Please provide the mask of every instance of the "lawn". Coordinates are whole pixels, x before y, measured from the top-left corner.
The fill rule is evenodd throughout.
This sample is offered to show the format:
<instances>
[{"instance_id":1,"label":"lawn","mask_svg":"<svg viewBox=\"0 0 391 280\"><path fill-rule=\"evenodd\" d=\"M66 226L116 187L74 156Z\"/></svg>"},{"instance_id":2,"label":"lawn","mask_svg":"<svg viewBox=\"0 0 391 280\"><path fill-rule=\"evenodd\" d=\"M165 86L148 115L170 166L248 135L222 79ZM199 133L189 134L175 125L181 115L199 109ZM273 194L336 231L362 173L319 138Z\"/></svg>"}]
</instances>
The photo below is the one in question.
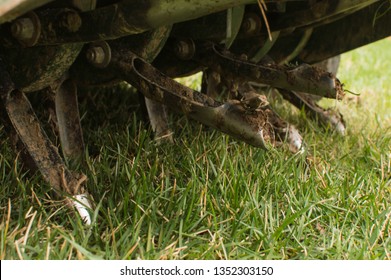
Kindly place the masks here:
<instances>
[{"instance_id":1,"label":"lawn","mask_svg":"<svg viewBox=\"0 0 391 280\"><path fill-rule=\"evenodd\" d=\"M252 147L179 116L169 116L175 135L175 144L157 145L152 139L151 131L141 120L137 97L121 87L105 92L92 93L81 98L82 123L88 150L86 157L87 165L80 168L89 178L87 186L96 203L93 225L87 229L73 212L48 196L49 186L45 184L40 176L30 176L24 172L9 146L4 130L0 129L0 259L391 259L391 40L386 39L343 55L339 75L346 88L361 95L349 95L343 102L325 101L324 105L338 108L343 114L348 126L347 136L343 137L328 129L321 129L301 112L286 104L276 104L282 114L299 128L306 141L308 152L300 155L293 155L283 148L266 151Z\"/></svg>"}]
</instances>

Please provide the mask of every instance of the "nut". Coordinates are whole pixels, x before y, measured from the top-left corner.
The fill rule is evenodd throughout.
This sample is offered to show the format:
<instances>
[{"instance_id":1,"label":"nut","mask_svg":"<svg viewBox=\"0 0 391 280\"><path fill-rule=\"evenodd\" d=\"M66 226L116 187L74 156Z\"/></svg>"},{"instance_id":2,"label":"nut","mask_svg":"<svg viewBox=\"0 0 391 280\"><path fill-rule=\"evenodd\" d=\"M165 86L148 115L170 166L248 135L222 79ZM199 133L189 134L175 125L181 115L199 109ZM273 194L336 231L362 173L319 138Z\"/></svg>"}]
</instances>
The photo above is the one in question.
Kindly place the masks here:
<instances>
[{"instance_id":1,"label":"nut","mask_svg":"<svg viewBox=\"0 0 391 280\"><path fill-rule=\"evenodd\" d=\"M101 42L96 42L91 45L90 48L87 49L86 53L86 57L89 62L93 65L98 68L104 68L109 65L109 64L111 60L111 50L109 45L104 41L99 41Z\"/></svg>"},{"instance_id":2,"label":"nut","mask_svg":"<svg viewBox=\"0 0 391 280\"><path fill-rule=\"evenodd\" d=\"M60 22L60 26L64 28L68 31L71 32L75 32L79 30L82 24L82 22L81 18L77 12L73 11L70 10L63 13L62 13Z\"/></svg>"},{"instance_id":3,"label":"nut","mask_svg":"<svg viewBox=\"0 0 391 280\"><path fill-rule=\"evenodd\" d=\"M11 26L11 33L13 37L19 40L27 40L31 39L34 35L35 31L35 27L33 21L29 18L20 18L15 21Z\"/></svg>"},{"instance_id":4,"label":"nut","mask_svg":"<svg viewBox=\"0 0 391 280\"><path fill-rule=\"evenodd\" d=\"M195 46L194 42L190 39L182 39L184 40L179 40L176 44L174 48L174 51L177 57L183 60L189 60L194 56L195 52Z\"/></svg>"}]
</instances>

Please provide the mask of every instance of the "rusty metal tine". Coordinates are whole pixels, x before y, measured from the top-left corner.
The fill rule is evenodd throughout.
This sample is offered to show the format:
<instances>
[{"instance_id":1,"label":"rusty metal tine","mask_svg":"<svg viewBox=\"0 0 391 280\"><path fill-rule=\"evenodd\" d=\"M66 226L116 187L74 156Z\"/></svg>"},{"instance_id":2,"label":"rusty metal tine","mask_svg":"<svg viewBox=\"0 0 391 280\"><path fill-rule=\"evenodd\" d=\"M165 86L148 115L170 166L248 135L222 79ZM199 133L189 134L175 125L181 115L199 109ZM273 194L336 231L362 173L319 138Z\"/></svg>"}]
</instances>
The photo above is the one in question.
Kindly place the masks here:
<instances>
[{"instance_id":1,"label":"rusty metal tine","mask_svg":"<svg viewBox=\"0 0 391 280\"><path fill-rule=\"evenodd\" d=\"M253 81L284 89L305 92L311 94L329 98L334 98L341 99L344 95L342 85L334 75L319 68L304 64L297 67L287 66L280 66L275 64L271 64L264 65L251 62L220 48L215 45L210 45L203 53L199 51L199 61L206 66L211 68L225 76L236 78L240 78L244 81ZM201 45L200 49L204 48Z\"/></svg>"},{"instance_id":2,"label":"rusty metal tine","mask_svg":"<svg viewBox=\"0 0 391 280\"><path fill-rule=\"evenodd\" d=\"M330 126L336 130L340 135L344 136L346 133L346 125L342 115L337 111L330 109L327 110L317 105L315 101L311 99L311 97L303 93L291 91L280 89L278 89L283 98L288 101L299 109L304 108L304 111L309 118L313 119L326 126Z\"/></svg>"},{"instance_id":3,"label":"rusty metal tine","mask_svg":"<svg viewBox=\"0 0 391 280\"><path fill-rule=\"evenodd\" d=\"M73 175L66 167L58 153L57 149L50 141L42 129L38 120L34 113L29 101L21 91L15 90L5 98L5 107L9 118L18 135L46 181L57 191L64 191L64 190L70 194L74 194L78 192L78 189L72 189L73 186L68 184L73 180Z\"/></svg>"},{"instance_id":4,"label":"rusty metal tine","mask_svg":"<svg viewBox=\"0 0 391 280\"><path fill-rule=\"evenodd\" d=\"M274 131L270 125L266 125L268 116L263 112L256 112L256 114L246 114L246 110L239 101L231 100L224 103L219 102L211 98L204 94L186 87L167 77L147 62L134 54L128 50L116 51L118 50L112 49L113 58L111 64L112 69L118 73L122 78L130 83L137 88L147 97L168 106L174 111L184 114L204 124L215 128L249 144L258 147L267 148L275 144Z\"/></svg>"},{"instance_id":5,"label":"rusty metal tine","mask_svg":"<svg viewBox=\"0 0 391 280\"><path fill-rule=\"evenodd\" d=\"M77 85L71 80L65 80L55 91L55 106L62 151L66 160L72 163L80 163L83 157L84 151L85 150L78 106L77 93Z\"/></svg>"},{"instance_id":6,"label":"rusty metal tine","mask_svg":"<svg viewBox=\"0 0 391 280\"><path fill-rule=\"evenodd\" d=\"M8 126L12 127L12 134L16 133L20 141L25 148L29 157L34 163L41 173L45 181L55 190L57 195L67 194L73 197L67 197L66 202L68 205L74 207L80 215L82 219L87 225L91 224L91 217L88 210L91 206L90 200L88 195L83 188L83 185L87 179L85 175L68 170L58 152L56 147L52 144L42 129L38 120L34 113L30 103L22 91L16 90L12 91L13 85L12 81L6 79L9 75L0 75L0 97L7 116L5 119L8 123ZM0 68L0 74L7 73ZM4 79L7 82L3 83Z\"/></svg>"},{"instance_id":7,"label":"rusty metal tine","mask_svg":"<svg viewBox=\"0 0 391 280\"><path fill-rule=\"evenodd\" d=\"M151 124L152 129L155 135L155 139L158 143L166 141L167 142L173 142L172 132L168 125L167 113L164 105L149 98L145 97L145 104L148 112L149 120Z\"/></svg>"},{"instance_id":8,"label":"rusty metal tine","mask_svg":"<svg viewBox=\"0 0 391 280\"><path fill-rule=\"evenodd\" d=\"M73 195L78 194L82 191L81 186L86 179L85 175L72 172L67 168L58 152L57 148L53 145L42 128L38 119L35 114L30 102L22 91L15 89L12 80L7 71L4 70L0 62L0 97L8 120L26 149L29 155L43 176L46 181L50 184L52 188L58 192L64 192Z\"/></svg>"}]
</instances>

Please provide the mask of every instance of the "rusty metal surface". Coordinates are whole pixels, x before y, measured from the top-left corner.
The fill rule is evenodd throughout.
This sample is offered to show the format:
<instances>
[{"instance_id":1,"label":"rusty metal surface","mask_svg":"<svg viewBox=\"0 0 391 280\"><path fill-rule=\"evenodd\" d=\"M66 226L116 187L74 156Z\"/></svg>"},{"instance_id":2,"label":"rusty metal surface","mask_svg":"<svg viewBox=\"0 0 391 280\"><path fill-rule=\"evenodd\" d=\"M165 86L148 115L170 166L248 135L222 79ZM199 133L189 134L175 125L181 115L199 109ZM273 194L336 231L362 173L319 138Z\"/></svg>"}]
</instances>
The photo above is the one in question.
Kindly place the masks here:
<instances>
[{"instance_id":1,"label":"rusty metal surface","mask_svg":"<svg viewBox=\"0 0 391 280\"><path fill-rule=\"evenodd\" d=\"M291 13L284 13L275 18L270 26L272 31L275 31L287 29L297 28L310 25L316 23L321 22L330 18L330 14L334 16L340 14L349 14L351 10L355 11L363 8L379 0L352 0L336 1L322 0L320 1L314 1L310 2L310 9L299 11L295 11Z\"/></svg>"},{"instance_id":2,"label":"rusty metal surface","mask_svg":"<svg viewBox=\"0 0 391 280\"><path fill-rule=\"evenodd\" d=\"M331 127L341 135L345 135L346 131L346 125L342 115L337 111L330 109L324 109L315 103L315 101L309 96L305 94L297 92L279 89L279 91L283 97L298 108L300 109L304 108L304 111L308 117L314 120L319 122L326 127Z\"/></svg>"},{"instance_id":3,"label":"rusty metal surface","mask_svg":"<svg viewBox=\"0 0 391 280\"><path fill-rule=\"evenodd\" d=\"M55 107L61 146L64 156L68 162L72 161L77 163L80 162L84 154L84 143L78 107L77 92L76 84L71 80L66 80L53 90L55 95Z\"/></svg>"},{"instance_id":4,"label":"rusty metal surface","mask_svg":"<svg viewBox=\"0 0 391 280\"><path fill-rule=\"evenodd\" d=\"M59 23L58 18L59 14L62 13L61 9L57 12L43 10L37 13L38 17L41 22L41 36L35 45L54 45L58 44L88 42L102 40L111 40L131 35L138 34L167 25L171 25L175 23L189 20L241 5L245 4L256 3L256 0L216 0L212 1L198 0L189 1L185 0L174 1L170 0L150 0L146 1L138 0L123 0L123 1L97 9L80 13L78 21L82 23L78 28L67 29Z\"/></svg>"},{"instance_id":5,"label":"rusty metal surface","mask_svg":"<svg viewBox=\"0 0 391 280\"><path fill-rule=\"evenodd\" d=\"M287 135L293 136L291 131L296 131L276 115L269 107L261 108L258 110L249 110L241 101L235 100L229 100L225 102L219 102L204 94L186 87L165 76L160 72L145 61L128 51L122 50L121 51L113 50L113 59L111 68L142 92L147 97L158 102L166 104L173 111L184 114L204 124L215 128L235 138L257 147L261 147L267 149L279 142L283 141ZM297 151L301 146L301 138L295 138L295 142L293 150Z\"/></svg>"},{"instance_id":6,"label":"rusty metal surface","mask_svg":"<svg viewBox=\"0 0 391 280\"><path fill-rule=\"evenodd\" d=\"M30 104L22 92L18 91L15 91L5 99L5 105L8 115L20 138L46 181L56 190L60 192L64 192L70 194L78 194L81 190L82 184L87 178L83 175L70 172L66 167L57 151L57 149L50 141L40 126L39 122L34 113Z\"/></svg>"},{"instance_id":7,"label":"rusty metal surface","mask_svg":"<svg viewBox=\"0 0 391 280\"><path fill-rule=\"evenodd\" d=\"M71 172L66 167L58 153L57 149L50 141L42 129L29 101L20 90L15 90L10 77L0 64L0 84L2 85L0 89L0 97L7 115L20 140L23 144L37 167L45 179L50 185L54 189L60 193L64 192L70 194L76 194L81 192L82 184L86 179L84 175Z\"/></svg>"},{"instance_id":8,"label":"rusty metal surface","mask_svg":"<svg viewBox=\"0 0 391 280\"><path fill-rule=\"evenodd\" d=\"M379 1L368 7L335 22L316 28L313 33L308 43L298 57L299 60L308 63L316 63L370 43L391 36L391 9L382 11L391 5L388 1ZM380 12L384 12L383 16L376 18L376 15Z\"/></svg>"},{"instance_id":9,"label":"rusty metal surface","mask_svg":"<svg viewBox=\"0 0 391 280\"><path fill-rule=\"evenodd\" d=\"M224 91L228 93L228 98L239 100L242 106L245 110L246 115L255 116L258 114L264 114L266 117L264 127L271 127L273 132L276 146L283 145L281 144L287 145L291 152L295 153L304 151L303 139L298 130L292 125L285 121L274 111L267 98L262 91L257 89L250 84L250 82L243 82L240 77L230 77L228 80L226 76L222 76L218 73L208 69L206 72L209 77L207 81L212 83L205 86L208 96L221 96L222 92Z\"/></svg>"},{"instance_id":10,"label":"rusty metal surface","mask_svg":"<svg viewBox=\"0 0 391 280\"><path fill-rule=\"evenodd\" d=\"M110 43L122 48L127 48L131 50L148 61L153 61L160 52L164 45L171 31L171 26L163 26L163 27L140 34L111 41ZM93 68L88 62L85 55L81 55L72 66L70 70L70 76L79 84L85 86L95 86L119 83L119 80L115 73L110 72L104 69Z\"/></svg>"},{"instance_id":11,"label":"rusty metal surface","mask_svg":"<svg viewBox=\"0 0 391 280\"><path fill-rule=\"evenodd\" d=\"M169 127L168 122L168 118L166 108L166 106L154 100L145 97L145 102L149 118L150 123L153 131L155 135L153 136L158 143L163 142L173 142L173 133Z\"/></svg>"},{"instance_id":12,"label":"rusty metal surface","mask_svg":"<svg viewBox=\"0 0 391 280\"><path fill-rule=\"evenodd\" d=\"M318 68L303 64L297 67L291 66L282 66L270 63L264 64L254 63L239 56L236 56L226 50L222 50L213 45L205 54L201 54L199 58L204 65L212 68L217 72L224 76L231 77L239 77L245 80L253 81L269 85L286 89L299 91L324 97L341 99L344 95L341 82L331 73Z\"/></svg>"},{"instance_id":13,"label":"rusty metal surface","mask_svg":"<svg viewBox=\"0 0 391 280\"><path fill-rule=\"evenodd\" d=\"M140 90L143 94L149 98L165 104L172 110L184 114L201 122L242 140L252 145L266 148L265 141L273 141L272 131L262 128L264 122L256 117L244 115L245 110L240 104L240 102L232 102L220 103L199 92L190 89L165 76L146 62L132 53L123 51L114 54L113 69L119 73L122 77Z\"/></svg>"},{"instance_id":14,"label":"rusty metal surface","mask_svg":"<svg viewBox=\"0 0 391 280\"><path fill-rule=\"evenodd\" d=\"M67 44L67 45L44 47L46 48L27 48L5 49L1 49L0 54L3 58L4 63L16 87L26 92L36 91L51 85L61 78L74 62L77 56L82 48L82 44Z\"/></svg>"}]
</instances>

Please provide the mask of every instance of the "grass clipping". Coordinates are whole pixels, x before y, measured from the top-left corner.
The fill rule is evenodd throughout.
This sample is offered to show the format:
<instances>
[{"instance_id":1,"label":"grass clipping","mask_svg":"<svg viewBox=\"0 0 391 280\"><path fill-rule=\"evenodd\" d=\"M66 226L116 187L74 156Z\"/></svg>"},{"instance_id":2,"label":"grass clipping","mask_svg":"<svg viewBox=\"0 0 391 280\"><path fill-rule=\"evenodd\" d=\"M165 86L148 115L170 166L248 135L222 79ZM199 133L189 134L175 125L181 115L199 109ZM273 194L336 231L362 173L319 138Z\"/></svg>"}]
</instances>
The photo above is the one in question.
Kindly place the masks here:
<instances>
[{"instance_id":1,"label":"grass clipping","mask_svg":"<svg viewBox=\"0 0 391 280\"><path fill-rule=\"evenodd\" d=\"M257 0L258 5L262 14L263 19L264 19L268 34L270 42L271 41L273 40L269 25L266 14L267 8L266 3L262 0Z\"/></svg>"}]
</instances>

